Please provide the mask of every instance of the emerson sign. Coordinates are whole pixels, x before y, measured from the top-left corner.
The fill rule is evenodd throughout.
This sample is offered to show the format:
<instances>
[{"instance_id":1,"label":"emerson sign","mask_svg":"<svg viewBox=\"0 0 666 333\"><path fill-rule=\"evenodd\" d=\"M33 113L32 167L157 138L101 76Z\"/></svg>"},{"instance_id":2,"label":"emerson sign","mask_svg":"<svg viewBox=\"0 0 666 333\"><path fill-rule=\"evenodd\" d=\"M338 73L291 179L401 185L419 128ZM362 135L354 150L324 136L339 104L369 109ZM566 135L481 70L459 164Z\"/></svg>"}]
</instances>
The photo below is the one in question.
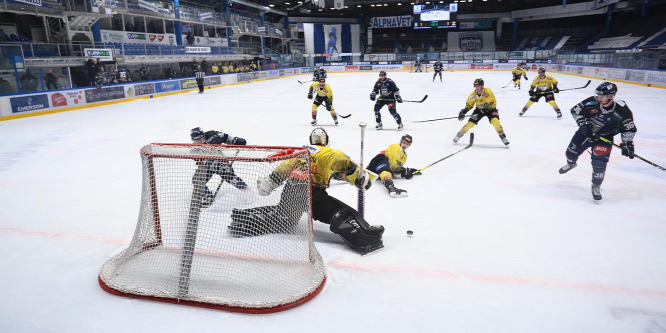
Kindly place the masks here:
<instances>
[{"instance_id":1,"label":"emerson sign","mask_svg":"<svg viewBox=\"0 0 666 333\"><path fill-rule=\"evenodd\" d=\"M390 17L377 17L373 18L372 23L372 29L383 28L397 28L404 27L406 28L411 27L412 16L392 16Z\"/></svg>"},{"instance_id":2,"label":"emerson sign","mask_svg":"<svg viewBox=\"0 0 666 333\"><path fill-rule=\"evenodd\" d=\"M87 58L98 58L102 61L113 61L112 50L110 49L98 49L84 48L84 51Z\"/></svg>"}]
</instances>

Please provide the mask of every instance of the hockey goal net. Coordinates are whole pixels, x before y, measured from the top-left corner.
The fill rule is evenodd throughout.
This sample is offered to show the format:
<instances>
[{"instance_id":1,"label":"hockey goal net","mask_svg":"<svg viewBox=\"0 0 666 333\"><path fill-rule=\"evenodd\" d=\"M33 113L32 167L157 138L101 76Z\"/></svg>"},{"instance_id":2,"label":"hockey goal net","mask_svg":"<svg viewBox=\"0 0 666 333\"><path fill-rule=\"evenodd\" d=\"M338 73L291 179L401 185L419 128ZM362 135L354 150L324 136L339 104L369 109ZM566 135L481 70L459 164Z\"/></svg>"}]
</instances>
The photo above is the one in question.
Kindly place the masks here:
<instances>
[{"instance_id":1,"label":"hockey goal net","mask_svg":"<svg viewBox=\"0 0 666 333\"><path fill-rule=\"evenodd\" d=\"M109 259L102 267L99 277L101 287L112 294L247 313L264 313L281 311L303 304L319 293L325 283L325 271L322 259L313 242L310 179L304 180L308 186L299 187L300 191L284 191L290 202L299 204L280 208L275 215L292 215L295 222L282 226L275 220L270 231L250 236L230 232L233 211L256 207L279 206L284 186L280 186L267 196L259 195L256 185L257 178L268 176L283 160L302 159L301 168L309 168L309 153L305 148L279 147L200 145L178 144L152 144L141 148L143 178L140 212L134 236L128 248ZM202 204L202 196L217 194L210 205ZM220 164L229 167L221 171ZM230 178L229 169L236 178Z\"/></svg>"}]
</instances>

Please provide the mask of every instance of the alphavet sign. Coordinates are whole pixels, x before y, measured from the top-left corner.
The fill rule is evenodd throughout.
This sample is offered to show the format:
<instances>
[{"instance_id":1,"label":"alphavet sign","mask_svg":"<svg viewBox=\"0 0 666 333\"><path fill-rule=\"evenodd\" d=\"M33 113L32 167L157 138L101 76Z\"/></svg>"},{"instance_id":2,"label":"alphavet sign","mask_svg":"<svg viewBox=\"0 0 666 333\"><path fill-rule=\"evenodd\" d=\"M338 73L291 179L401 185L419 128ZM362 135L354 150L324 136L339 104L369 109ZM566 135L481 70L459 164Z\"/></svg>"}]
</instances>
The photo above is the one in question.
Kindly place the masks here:
<instances>
[{"instance_id":1,"label":"alphavet sign","mask_svg":"<svg viewBox=\"0 0 666 333\"><path fill-rule=\"evenodd\" d=\"M412 16L392 16L390 17L377 17L373 18L372 23L372 28L376 29L377 28L394 28L407 27L411 27Z\"/></svg>"},{"instance_id":2,"label":"alphavet sign","mask_svg":"<svg viewBox=\"0 0 666 333\"><path fill-rule=\"evenodd\" d=\"M112 50L110 49L102 49L84 48L84 52L87 58L98 58L102 61L113 61Z\"/></svg>"}]
</instances>

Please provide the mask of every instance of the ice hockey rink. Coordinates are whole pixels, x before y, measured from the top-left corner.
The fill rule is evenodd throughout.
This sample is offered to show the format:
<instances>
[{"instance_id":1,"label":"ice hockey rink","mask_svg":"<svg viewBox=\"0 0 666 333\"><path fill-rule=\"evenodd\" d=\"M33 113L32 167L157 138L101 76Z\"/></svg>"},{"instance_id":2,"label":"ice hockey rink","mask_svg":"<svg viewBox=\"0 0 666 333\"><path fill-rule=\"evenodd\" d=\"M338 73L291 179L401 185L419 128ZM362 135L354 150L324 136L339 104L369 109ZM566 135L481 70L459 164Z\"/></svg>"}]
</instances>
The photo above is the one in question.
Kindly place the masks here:
<instances>
[{"instance_id":1,"label":"ice hockey rink","mask_svg":"<svg viewBox=\"0 0 666 333\"><path fill-rule=\"evenodd\" d=\"M328 279L321 293L308 303L283 312L256 316L121 297L106 293L98 284L99 269L111 256L128 246L135 229L141 197L140 147L153 142L189 143L189 130L196 126L246 138L251 145L300 146L309 142L311 101L306 98L309 76L296 76L212 89L200 95L195 92L0 122L0 296L0 321L3 332L527 332L666 332L666 173L638 159L629 160L614 148L602 188L603 201L595 204L590 192L591 168L589 154L582 155L575 170L561 176L557 170L566 163L564 152L577 127L568 110L590 94L602 81L594 78L588 88L561 92L555 97L565 116L561 121L543 100L533 105L523 117L517 116L528 98L528 82L520 90L505 86L511 78L509 71L444 71L444 82L432 82L432 73L389 72L405 100L419 100L427 94L426 102L397 104L406 128L400 132L385 107L382 111L384 131L374 130L373 103L368 98L378 73L329 73L328 81L334 93L334 108L341 114L353 114L336 126L322 106L317 121L330 135L330 145L360 160L360 122L368 122L365 138L365 162L407 133L414 137L406 166L419 169L466 146L469 134L454 146L452 139L464 123L454 119L423 123L413 121L456 116L473 89L472 80L481 77L496 94L501 121L511 145L507 149L485 117L474 129L475 145L408 180L397 179L395 185L410 192L408 197L392 198L378 181L366 194L366 218L370 224L384 224L384 250L365 257L358 255L322 223L314 221L314 241L324 260ZM638 132L635 138L636 154L666 167L666 95L663 89L620 83L616 98L625 100L633 112ZM355 207L357 190L342 183L333 183L328 192ZM560 90L582 86L589 78L548 72L558 80ZM224 184L221 195L233 195L234 187Z\"/></svg>"}]
</instances>

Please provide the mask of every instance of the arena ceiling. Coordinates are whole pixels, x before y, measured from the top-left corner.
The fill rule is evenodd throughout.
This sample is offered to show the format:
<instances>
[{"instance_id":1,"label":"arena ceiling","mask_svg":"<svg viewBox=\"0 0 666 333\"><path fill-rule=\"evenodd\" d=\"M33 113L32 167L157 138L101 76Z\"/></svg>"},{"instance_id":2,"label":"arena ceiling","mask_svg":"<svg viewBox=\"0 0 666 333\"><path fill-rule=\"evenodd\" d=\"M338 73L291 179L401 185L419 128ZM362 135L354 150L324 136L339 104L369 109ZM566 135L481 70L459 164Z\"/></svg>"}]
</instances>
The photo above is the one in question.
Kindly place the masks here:
<instances>
[{"instance_id":1,"label":"arena ceiling","mask_svg":"<svg viewBox=\"0 0 666 333\"><path fill-rule=\"evenodd\" d=\"M515 10L554 6L561 6L565 3L570 4L587 2L591 0L446 0L442 1L438 0L431 1L415 0L343 0L345 8L339 10L334 8L334 0L230 0L234 6L244 7L244 3L264 7L281 12L286 13L290 16L322 16L349 17L356 18L360 16L370 17L411 14L411 7L413 3L425 4L448 3L457 2L459 7L459 13L463 14L509 12ZM211 1L197 0L185 0L185 2L194 2L200 5L211 5ZM316 2L325 1L326 7L322 9Z\"/></svg>"}]
</instances>

